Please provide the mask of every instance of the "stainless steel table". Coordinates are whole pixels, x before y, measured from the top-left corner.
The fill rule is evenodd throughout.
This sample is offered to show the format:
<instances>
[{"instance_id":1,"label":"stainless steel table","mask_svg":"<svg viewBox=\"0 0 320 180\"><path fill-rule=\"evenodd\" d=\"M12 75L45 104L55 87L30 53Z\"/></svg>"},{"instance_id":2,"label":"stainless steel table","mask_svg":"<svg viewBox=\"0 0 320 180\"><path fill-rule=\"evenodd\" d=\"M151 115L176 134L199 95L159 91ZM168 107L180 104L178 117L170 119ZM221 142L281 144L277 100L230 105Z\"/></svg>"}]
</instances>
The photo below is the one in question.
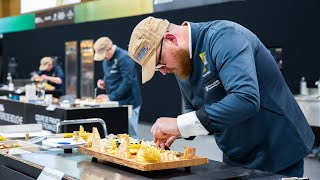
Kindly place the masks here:
<instances>
[{"instance_id":1,"label":"stainless steel table","mask_svg":"<svg viewBox=\"0 0 320 180\"><path fill-rule=\"evenodd\" d=\"M300 95L295 96L295 98L297 101L307 120L313 131L315 135L315 143L313 151L313 155L319 159L320 161L320 95L319 97L316 93L315 95L308 95L304 96Z\"/></svg>"},{"instance_id":2,"label":"stainless steel table","mask_svg":"<svg viewBox=\"0 0 320 180\"><path fill-rule=\"evenodd\" d=\"M298 95L294 97L297 101L307 120L310 125L310 126L319 127L320 127L320 98L318 95L314 95L302 96Z\"/></svg>"},{"instance_id":3,"label":"stainless steel table","mask_svg":"<svg viewBox=\"0 0 320 180\"><path fill-rule=\"evenodd\" d=\"M182 179L184 180L189 179L253 179L260 180L281 179L283 176L257 170L245 169L241 167L228 165L224 163L210 160L208 164L199 166L191 167L191 171L187 171L183 168L145 172L139 171L119 165L103 161L96 162L92 162L92 158L89 156L81 154L74 149L72 154L66 154L61 151L48 151L29 154L24 154L12 156L8 156L0 155L0 162L2 169L0 169L0 180L2 175L8 171L20 174L31 179L35 179L40 175L42 167L48 167L65 173L64 179L92 179L96 180L105 179ZM10 180L14 180L14 178L10 178ZM4 167L6 171L3 170Z\"/></svg>"}]
</instances>

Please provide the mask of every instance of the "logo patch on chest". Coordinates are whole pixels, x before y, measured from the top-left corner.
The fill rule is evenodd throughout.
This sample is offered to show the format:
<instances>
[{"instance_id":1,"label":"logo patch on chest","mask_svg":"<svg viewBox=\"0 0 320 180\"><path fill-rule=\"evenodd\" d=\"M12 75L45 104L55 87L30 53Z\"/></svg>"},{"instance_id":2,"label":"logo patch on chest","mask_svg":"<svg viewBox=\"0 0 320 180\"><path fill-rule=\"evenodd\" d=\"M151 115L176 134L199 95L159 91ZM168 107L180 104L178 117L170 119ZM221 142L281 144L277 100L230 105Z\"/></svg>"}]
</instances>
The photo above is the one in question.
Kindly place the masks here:
<instances>
[{"instance_id":1,"label":"logo patch on chest","mask_svg":"<svg viewBox=\"0 0 320 180\"><path fill-rule=\"evenodd\" d=\"M213 88L217 86L222 82L218 79L219 80L216 80L210 84L206 85L205 88L205 89L207 92Z\"/></svg>"}]
</instances>

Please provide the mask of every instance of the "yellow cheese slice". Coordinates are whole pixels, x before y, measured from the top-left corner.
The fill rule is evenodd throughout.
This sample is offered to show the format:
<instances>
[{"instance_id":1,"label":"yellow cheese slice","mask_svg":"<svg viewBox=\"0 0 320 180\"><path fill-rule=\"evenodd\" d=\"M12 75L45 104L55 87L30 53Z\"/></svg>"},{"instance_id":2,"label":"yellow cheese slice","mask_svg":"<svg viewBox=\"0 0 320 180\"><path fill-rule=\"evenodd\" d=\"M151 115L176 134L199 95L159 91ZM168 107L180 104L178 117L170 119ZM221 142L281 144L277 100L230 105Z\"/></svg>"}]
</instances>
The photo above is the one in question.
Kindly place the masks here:
<instances>
[{"instance_id":1,"label":"yellow cheese slice","mask_svg":"<svg viewBox=\"0 0 320 180\"><path fill-rule=\"evenodd\" d=\"M124 158L128 158L126 159L130 158L130 150L129 146L130 144L129 135L125 134L119 134L118 137L119 138L121 139L121 143L118 148L117 155L119 157Z\"/></svg>"},{"instance_id":2,"label":"yellow cheese slice","mask_svg":"<svg viewBox=\"0 0 320 180\"><path fill-rule=\"evenodd\" d=\"M192 147L184 147L184 158L188 159L192 159L195 158L196 155L195 154L196 148Z\"/></svg>"}]
</instances>

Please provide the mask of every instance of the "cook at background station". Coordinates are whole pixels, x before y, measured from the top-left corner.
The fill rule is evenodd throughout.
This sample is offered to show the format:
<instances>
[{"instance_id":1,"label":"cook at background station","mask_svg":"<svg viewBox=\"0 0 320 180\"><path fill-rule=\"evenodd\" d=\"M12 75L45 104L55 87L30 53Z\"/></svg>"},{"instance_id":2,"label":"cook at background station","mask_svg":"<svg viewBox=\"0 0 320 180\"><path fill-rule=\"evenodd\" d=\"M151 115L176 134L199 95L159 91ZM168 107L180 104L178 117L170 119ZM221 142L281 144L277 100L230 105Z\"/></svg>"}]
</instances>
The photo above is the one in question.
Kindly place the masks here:
<instances>
[{"instance_id":1,"label":"cook at background station","mask_svg":"<svg viewBox=\"0 0 320 180\"><path fill-rule=\"evenodd\" d=\"M41 90L45 90L52 91L54 90L61 91L62 94L64 94L64 72L63 72L61 67L56 63L52 57L45 57L41 59L40 64L39 70L38 72L34 74L33 78Z\"/></svg>"},{"instance_id":2,"label":"cook at background station","mask_svg":"<svg viewBox=\"0 0 320 180\"><path fill-rule=\"evenodd\" d=\"M61 67L56 63L54 57L43 57L40 61L39 71L31 73L31 79L16 79L13 81L15 74L10 71L7 74L7 81L8 85L1 86L0 93L4 99L7 97L10 99L19 101L24 102L29 102L36 103L45 100L45 94L51 94L46 96L48 101L53 96L58 98L64 94L64 73Z\"/></svg>"},{"instance_id":3,"label":"cook at background station","mask_svg":"<svg viewBox=\"0 0 320 180\"><path fill-rule=\"evenodd\" d=\"M107 101L104 99L97 99L87 98L83 100L77 99L72 96L65 96L65 75L62 69L57 62L57 58L53 57L43 57L40 61L39 71L31 73L31 79L23 79L19 80L17 79L13 80L14 75L9 72L7 74L7 84L3 85L0 89L0 97L3 99L9 99L17 101L37 104L46 105L54 104L59 105L64 108L72 107L87 106L101 106L106 105ZM119 104L116 102L107 102L110 104L117 106Z\"/></svg>"}]
</instances>

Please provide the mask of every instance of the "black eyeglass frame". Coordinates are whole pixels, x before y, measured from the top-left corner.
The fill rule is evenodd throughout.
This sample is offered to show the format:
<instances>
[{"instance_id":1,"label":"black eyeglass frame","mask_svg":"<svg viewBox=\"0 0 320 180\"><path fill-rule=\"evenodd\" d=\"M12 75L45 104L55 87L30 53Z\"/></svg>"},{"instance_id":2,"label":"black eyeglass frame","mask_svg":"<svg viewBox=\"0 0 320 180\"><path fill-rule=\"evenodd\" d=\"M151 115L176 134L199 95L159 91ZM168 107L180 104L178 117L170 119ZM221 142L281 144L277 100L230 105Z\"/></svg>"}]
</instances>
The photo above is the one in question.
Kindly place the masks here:
<instances>
[{"instance_id":1,"label":"black eyeglass frame","mask_svg":"<svg viewBox=\"0 0 320 180\"><path fill-rule=\"evenodd\" d=\"M161 42L160 47L160 49L159 58L156 65L155 71L159 71L161 68L162 67L166 65L165 64L161 64L161 59L162 49L163 43L163 39L162 37L160 44ZM160 65L161 65L162 65L162 66L158 68L156 67Z\"/></svg>"}]
</instances>

